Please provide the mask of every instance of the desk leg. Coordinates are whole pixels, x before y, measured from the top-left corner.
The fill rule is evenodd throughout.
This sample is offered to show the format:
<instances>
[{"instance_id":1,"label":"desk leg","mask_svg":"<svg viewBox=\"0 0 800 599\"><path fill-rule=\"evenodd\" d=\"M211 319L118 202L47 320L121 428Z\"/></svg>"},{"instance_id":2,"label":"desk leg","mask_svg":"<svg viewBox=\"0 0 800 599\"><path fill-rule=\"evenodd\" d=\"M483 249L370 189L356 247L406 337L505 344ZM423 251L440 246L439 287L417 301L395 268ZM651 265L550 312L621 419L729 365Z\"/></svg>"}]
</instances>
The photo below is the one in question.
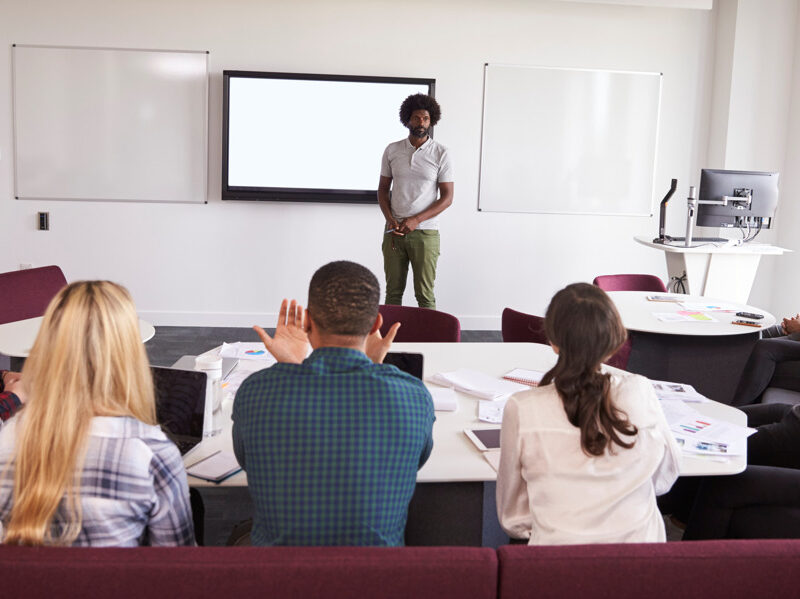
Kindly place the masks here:
<instances>
[{"instance_id":1,"label":"desk leg","mask_svg":"<svg viewBox=\"0 0 800 599\"><path fill-rule=\"evenodd\" d=\"M405 539L406 545L415 546L447 545L452 546L484 546L495 547L508 543L508 538L499 526L496 514L495 491L495 482L461 482L459 483L418 483L410 505Z\"/></svg>"}]
</instances>

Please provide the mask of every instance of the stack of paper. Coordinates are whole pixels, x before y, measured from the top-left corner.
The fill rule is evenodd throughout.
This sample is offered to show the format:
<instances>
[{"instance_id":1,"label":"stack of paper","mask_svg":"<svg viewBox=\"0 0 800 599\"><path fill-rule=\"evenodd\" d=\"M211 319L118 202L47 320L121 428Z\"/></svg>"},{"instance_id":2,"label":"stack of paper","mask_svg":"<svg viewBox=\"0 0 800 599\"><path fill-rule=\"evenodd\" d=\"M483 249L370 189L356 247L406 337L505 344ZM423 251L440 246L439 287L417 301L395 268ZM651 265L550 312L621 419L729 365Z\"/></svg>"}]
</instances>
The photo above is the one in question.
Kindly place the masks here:
<instances>
[{"instance_id":1,"label":"stack of paper","mask_svg":"<svg viewBox=\"0 0 800 599\"><path fill-rule=\"evenodd\" d=\"M674 437L685 453L720 456L731 456L746 455L747 437L754 433L756 429L737 425L704 415L679 400L661 400L661 406Z\"/></svg>"},{"instance_id":2,"label":"stack of paper","mask_svg":"<svg viewBox=\"0 0 800 599\"><path fill-rule=\"evenodd\" d=\"M695 402L699 403L709 401L709 399L698 392L691 385L664 381L650 380L659 400L681 400L687 402Z\"/></svg>"},{"instance_id":3,"label":"stack of paper","mask_svg":"<svg viewBox=\"0 0 800 599\"><path fill-rule=\"evenodd\" d=\"M468 369L460 369L456 371L436 374L429 380L436 384L448 387L452 387L459 391L476 396L481 399L494 401L506 398L516 392L529 389L528 386L491 376L481 372Z\"/></svg>"},{"instance_id":4,"label":"stack of paper","mask_svg":"<svg viewBox=\"0 0 800 599\"><path fill-rule=\"evenodd\" d=\"M507 400L504 399L493 402L480 402L478 406L478 419L484 422L496 424L501 424L504 410Z\"/></svg>"},{"instance_id":5,"label":"stack of paper","mask_svg":"<svg viewBox=\"0 0 800 599\"><path fill-rule=\"evenodd\" d=\"M458 407L458 400L454 388L438 387L429 388L433 401L435 411L456 411Z\"/></svg>"}]
</instances>

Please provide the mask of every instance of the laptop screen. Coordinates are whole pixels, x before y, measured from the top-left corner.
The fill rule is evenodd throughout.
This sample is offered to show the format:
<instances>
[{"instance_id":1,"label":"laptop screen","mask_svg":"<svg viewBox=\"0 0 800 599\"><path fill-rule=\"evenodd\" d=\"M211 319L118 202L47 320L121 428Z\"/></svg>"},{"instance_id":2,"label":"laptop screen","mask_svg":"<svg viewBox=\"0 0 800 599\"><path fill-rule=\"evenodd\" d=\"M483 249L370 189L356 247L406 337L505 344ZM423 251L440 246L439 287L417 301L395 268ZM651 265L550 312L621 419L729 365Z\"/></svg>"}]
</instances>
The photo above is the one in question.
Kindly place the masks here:
<instances>
[{"instance_id":1,"label":"laptop screen","mask_svg":"<svg viewBox=\"0 0 800 599\"><path fill-rule=\"evenodd\" d=\"M165 434L177 445L183 455L202 440L207 376L205 372L159 367L151 366L155 387L157 420Z\"/></svg>"}]
</instances>

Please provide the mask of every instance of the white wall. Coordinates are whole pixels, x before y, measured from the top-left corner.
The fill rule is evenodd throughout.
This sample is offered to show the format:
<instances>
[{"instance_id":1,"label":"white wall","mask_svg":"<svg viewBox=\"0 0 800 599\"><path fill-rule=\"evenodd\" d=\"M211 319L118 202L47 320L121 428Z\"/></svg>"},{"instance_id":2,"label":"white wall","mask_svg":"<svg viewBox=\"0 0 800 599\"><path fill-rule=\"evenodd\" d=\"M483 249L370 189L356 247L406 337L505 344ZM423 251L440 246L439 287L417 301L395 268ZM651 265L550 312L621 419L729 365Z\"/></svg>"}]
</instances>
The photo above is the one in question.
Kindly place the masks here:
<instances>
[{"instance_id":1,"label":"white wall","mask_svg":"<svg viewBox=\"0 0 800 599\"><path fill-rule=\"evenodd\" d=\"M344 258L359 261L380 274L381 217L378 207L220 202L221 70L234 69L434 77L444 117L436 131L437 139L452 149L456 166L455 204L443 216L437 299L439 308L457 315L465 328L499 328L499 316L504 305L541 314L553 292L565 284L612 272L649 272L666 276L663 255L633 243L634 234L657 235L657 218L478 213L476 209L483 63L490 62L664 72L655 202L667 191L671 177L679 178L679 188L669 210L668 233L682 232L686 192L706 162L714 62L714 11L520 0L421 2L297 0L293 2L256 0L83 0L66 3L55 0L0 0L0 81L10 82L10 44L15 43L210 50L211 87L209 204L197 205L13 201L11 93L0 93L0 222L5 233L0 271L17 268L19 263L60 264L69 279L107 277L129 286L142 315L157 324L237 325L272 324L280 298L293 295L304 301L310 274L327 260ZM51 232L35 231L35 212L50 211ZM342 131L358 130L358 109L342 117ZM375 157L376 184L380 156Z\"/></svg>"}]
</instances>

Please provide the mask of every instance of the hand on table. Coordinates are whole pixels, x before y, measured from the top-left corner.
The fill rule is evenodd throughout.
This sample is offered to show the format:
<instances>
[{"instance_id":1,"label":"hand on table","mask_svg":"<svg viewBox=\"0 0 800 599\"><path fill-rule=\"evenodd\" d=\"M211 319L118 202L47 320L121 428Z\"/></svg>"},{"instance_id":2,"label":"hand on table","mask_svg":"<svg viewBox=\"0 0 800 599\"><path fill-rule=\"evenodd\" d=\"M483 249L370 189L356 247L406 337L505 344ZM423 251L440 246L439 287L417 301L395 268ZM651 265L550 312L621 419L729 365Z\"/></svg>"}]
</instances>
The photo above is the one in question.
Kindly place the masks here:
<instances>
[{"instance_id":1,"label":"hand on table","mask_svg":"<svg viewBox=\"0 0 800 599\"><path fill-rule=\"evenodd\" d=\"M267 350L275 357L278 362L291 363L301 363L307 356L309 343L305 323L306 313L301 305L297 304L296 300L290 300L284 299L281 304L275 333L272 338L259 325L253 327L263 342Z\"/></svg>"},{"instance_id":2,"label":"hand on table","mask_svg":"<svg viewBox=\"0 0 800 599\"><path fill-rule=\"evenodd\" d=\"M374 332L369 335L366 340L365 354L375 363L382 363L391 346L394 339L401 324L399 321L391 326L385 338L381 336L380 327Z\"/></svg>"}]
</instances>

